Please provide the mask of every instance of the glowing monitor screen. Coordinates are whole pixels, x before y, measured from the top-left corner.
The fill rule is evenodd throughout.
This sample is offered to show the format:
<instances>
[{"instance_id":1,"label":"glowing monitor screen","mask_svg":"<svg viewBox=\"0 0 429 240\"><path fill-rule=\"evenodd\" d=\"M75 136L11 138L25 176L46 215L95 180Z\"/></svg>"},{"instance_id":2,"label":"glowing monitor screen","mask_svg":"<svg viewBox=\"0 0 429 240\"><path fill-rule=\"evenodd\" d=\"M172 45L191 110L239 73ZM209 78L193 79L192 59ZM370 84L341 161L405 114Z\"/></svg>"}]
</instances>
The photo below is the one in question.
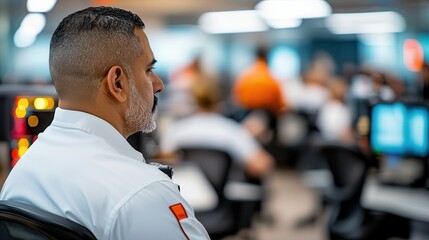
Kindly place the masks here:
<instances>
[{"instance_id":1,"label":"glowing monitor screen","mask_svg":"<svg viewBox=\"0 0 429 240\"><path fill-rule=\"evenodd\" d=\"M414 104L398 103L382 103L374 106L371 111L371 126L370 139L371 147L374 152L382 154L415 157L424 157L428 155L429 151L429 111L427 106Z\"/></svg>"},{"instance_id":2,"label":"glowing monitor screen","mask_svg":"<svg viewBox=\"0 0 429 240\"><path fill-rule=\"evenodd\" d=\"M408 119L407 124L408 128L407 129L407 147L409 154L417 156L427 156L429 149L429 115L427 107L419 107L410 107L407 112Z\"/></svg>"},{"instance_id":3,"label":"glowing monitor screen","mask_svg":"<svg viewBox=\"0 0 429 240\"><path fill-rule=\"evenodd\" d=\"M404 105L398 103L396 104L379 104L373 107L371 115L371 146L374 151L380 153L387 153L397 155L403 155L406 149L405 128L406 113L406 109Z\"/></svg>"}]
</instances>

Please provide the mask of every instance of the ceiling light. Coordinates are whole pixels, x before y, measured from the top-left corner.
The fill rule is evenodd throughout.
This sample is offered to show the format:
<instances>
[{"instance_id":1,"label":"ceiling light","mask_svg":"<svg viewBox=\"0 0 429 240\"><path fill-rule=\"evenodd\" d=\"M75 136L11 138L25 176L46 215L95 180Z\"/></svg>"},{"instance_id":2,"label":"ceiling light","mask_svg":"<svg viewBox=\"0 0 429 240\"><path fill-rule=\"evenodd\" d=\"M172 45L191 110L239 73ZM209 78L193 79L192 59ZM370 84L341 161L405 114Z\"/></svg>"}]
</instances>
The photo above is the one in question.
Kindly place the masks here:
<instances>
[{"instance_id":1,"label":"ceiling light","mask_svg":"<svg viewBox=\"0 0 429 240\"><path fill-rule=\"evenodd\" d=\"M354 13L337 14L333 14L326 19L325 22L330 31L335 34L347 34L370 33L389 33L400 32L404 31L406 25L404 20L402 16L396 12L390 11L384 12L376 12Z\"/></svg>"},{"instance_id":2,"label":"ceiling light","mask_svg":"<svg viewBox=\"0 0 429 240\"><path fill-rule=\"evenodd\" d=\"M27 47L33 44L35 40L37 35L43 30L46 24L46 18L43 14L37 13L29 13L23 19L19 28L16 32L14 36L14 42L17 47Z\"/></svg>"},{"instance_id":3,"label":"ceiling light","mask_svg":"<svg viewBox=\"0 0 429 240\"><path fill-rule=\"evenodd\" d=\"M293 28L298 27L301 25L302 21L301 19L265 19L266 23L272 28L280 29L287 28Z\"/></svg>"},{"instance_id":4,"label":"ceiling light","mask_svg":"<svg viewBox=\"0 0 429 240\"><path fill-rule=\"evenodd\" d=\"M46 24L46 18L43 14L37 13L30 13L26 15L22 21L19 29L29 34L37 35L38 34L42 31Z\"/></svg>"},{"instance_id":5,"label":"ceiling light","mask_svg":"<svg viewBox=\"0 0 429 240\"><path fill-rule=\"evenodd\" d=\"M57 0L27 0L27 8L28 12L49 12L55 5Z\"/></svg>"},{"instance_id":6,"label":"ceiling light","mask_svg":"<svg viewBox=\"0 0 429 240\"><path fill-rule=\"evenodd\" d=\"M244 10L242 11L211 12L205 13L199 17L198 22L202 30L208 33L230 33L251 32L255 32L268 30L267 26L259 16L257 12L253 10Z\"/></svg>"},{"instance_id":7,"label":"ceiling light","mask_svg":"<svg viewBox=\"0 0 429 240\"><path fill-rule=\"evenodd\" d=\"M254 8L259 11L260 15L264 18L316 18L325 17L331 14L332 10L329 4L322 0L265 0L258 3Z\"/></svg>"},{"instance_id":8,"label":"ceiling light","mask_svg":"<svg viewBox=\"0 0 429 240\"><path fill-rule=\"evenodd\" d=\"M14 43L16 47L22 48L27 47L31 45L35 42L36 38L36 35L28 34L24 33L26 32L20 31L18 30L14 35Z\"/></svg>"}]
</instances>

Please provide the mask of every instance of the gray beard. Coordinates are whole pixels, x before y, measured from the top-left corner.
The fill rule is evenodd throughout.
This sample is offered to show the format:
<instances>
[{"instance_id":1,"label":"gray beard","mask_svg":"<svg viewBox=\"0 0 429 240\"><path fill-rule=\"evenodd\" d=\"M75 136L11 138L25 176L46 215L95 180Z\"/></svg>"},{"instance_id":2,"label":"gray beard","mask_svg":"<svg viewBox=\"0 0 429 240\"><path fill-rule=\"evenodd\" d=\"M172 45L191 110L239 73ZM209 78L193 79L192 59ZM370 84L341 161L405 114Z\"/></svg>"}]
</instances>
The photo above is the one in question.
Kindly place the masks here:
<instances>
[{"instance_id":1,"label":"gray beard","mask_svg":"<svg viewBox=\"0 0 429 240\"><path fill-rule=\"evenodd\" d=\"M130 89L131 93L130 100L130 104L126 112L125 117L126 124L127 128L127 132L131 134L141 131L146 133L151 132L156 129L156 123L154 118L154 114L152 112L152 108L144 104L144 100L140 97L137 90L135 86L134 79L130 79Z\"/></svg>"}]
</instances>

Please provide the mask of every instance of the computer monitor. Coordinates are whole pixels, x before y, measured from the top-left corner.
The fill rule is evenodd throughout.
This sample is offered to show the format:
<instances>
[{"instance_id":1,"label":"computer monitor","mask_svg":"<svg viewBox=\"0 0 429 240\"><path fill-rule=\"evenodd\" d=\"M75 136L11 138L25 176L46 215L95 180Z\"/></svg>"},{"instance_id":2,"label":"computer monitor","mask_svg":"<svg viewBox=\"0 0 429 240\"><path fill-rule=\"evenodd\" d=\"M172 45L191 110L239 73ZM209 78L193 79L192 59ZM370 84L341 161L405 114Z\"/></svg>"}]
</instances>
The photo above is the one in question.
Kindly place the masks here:
<instances>
[{"instance_id":1,"label":"computer monitor","mask_svg":"<svg viewBox=\"0 0 429 240\"><path fill-rule=\"evenodd\" d=\"M378 103L372 106L370 116L371 120L370 133L370 144L372 149L375 153L387 155L394 155L404 157L427 157L429 153L429 108L426 104L420 103L394 102L396 103Z\"/></svg>"},{"instance_id":2,"label":"computer monitor","mask_svg":"<svg viewBox=\"0 0 429 240\"><path fill-rule=\"evenodd\" d=\"M429 151L429 117L428 108L425 106L418 106L412 105L408 107L407 116L407 133L406 131L407 137L407 148L410 155L422 157L427 156Z\"/></svg>"}]
</instances>

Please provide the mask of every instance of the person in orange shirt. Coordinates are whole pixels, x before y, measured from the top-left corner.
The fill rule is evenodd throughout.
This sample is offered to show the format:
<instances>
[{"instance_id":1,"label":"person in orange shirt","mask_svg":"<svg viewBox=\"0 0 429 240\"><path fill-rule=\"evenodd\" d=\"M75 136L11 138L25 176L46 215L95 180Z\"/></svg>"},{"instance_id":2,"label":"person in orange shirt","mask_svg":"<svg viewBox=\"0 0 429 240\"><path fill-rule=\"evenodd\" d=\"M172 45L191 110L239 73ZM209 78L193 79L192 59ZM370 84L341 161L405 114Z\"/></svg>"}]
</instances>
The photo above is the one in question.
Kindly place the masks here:
<instances>
[{"instance_id":1,"label":"person in orange shirt","mask_svg":"<svg viewBox=\"0 0 429 240\"><path fill-rule=\"evenodd\" d=\"M240 120L244 126L266 147L276 141L277 123L277 116L282 112L288 108L283 95L280 84L271 74L267 59L267 51L263 48L259 47L256 52L256 61L238 77L233 88L233 98L238 105L242 108L244 118Z\"/></svg>"},{"instance_id":2,"label":"person in orange shirt","mask_svg":"<svg viewBox=\"0 0 429 240\"><path fill-rule=\"evenodd\" d=\"M276 116L280 111L286 107L286 105L279 82L273 77L268 66L266 50L258 47L256 55L257 57L255 63L243 72L238 78L234 86L233 93L234 100L242 107L248 110L260 109L269 111Z\"/></svg>"}]
</instances>

